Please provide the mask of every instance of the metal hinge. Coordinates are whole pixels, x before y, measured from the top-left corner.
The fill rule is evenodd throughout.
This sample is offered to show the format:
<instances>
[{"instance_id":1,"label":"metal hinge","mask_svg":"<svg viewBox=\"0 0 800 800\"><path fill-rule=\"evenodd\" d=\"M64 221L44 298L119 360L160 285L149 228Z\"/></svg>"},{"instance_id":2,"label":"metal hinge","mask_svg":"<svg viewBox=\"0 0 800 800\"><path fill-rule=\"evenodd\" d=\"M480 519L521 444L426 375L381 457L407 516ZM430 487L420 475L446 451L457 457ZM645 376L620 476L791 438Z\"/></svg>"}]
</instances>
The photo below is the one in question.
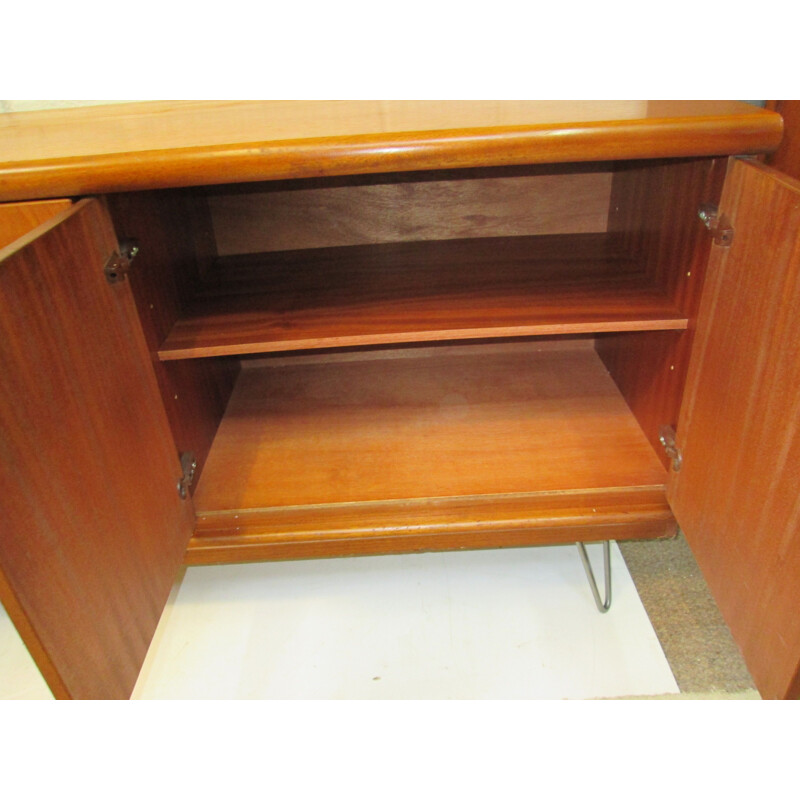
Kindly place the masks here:
<instances>
[{"instance_id":1,"label":"metal hinge","mask_svg":"<svg viewBox=\"0 0 800 800\"><path fill-rule=\"evenodd\" d=\"M682 464L682 454L676 443L676 432L672 426L662 426L659 430L659 439L672 463L672 468L675 472L680 471Z\"/></svg>"},{"instance_id":2,"label":"metal hinge","mask_svg":"<svg viewBox=\"0 0 800 800\"><path fill-rule=\"evenodd\" d=\"M112 284L120 282L124 280L129 272L131 263L133 259L139 252L139 246L137 241L133 239L124 239L119 241L119 250L112 253L104 266L104 272L108 282Z\"/></svg>"},{"instance_id":3,"label":"metal hinge","mask_svg":"<svg viewBox=\"0 0 800 800\"><path fill-rule=\"evenodd\" d=\"M177 489L179 494L182 499L187 499L189 488L192 484L197 466L197 462L192 452L185 452L180 454L180 460L183 476L177 483Z\"/></svg>"},{"instance_id":4,"label":"metal hinge","mask_svg":"<svg viewBox=\"0 0 800 800\"><path fill-rule=\"evenodd\" d=\"M712 232L714 243L720 246L729 247L732 243L734 232L732 225L728 219L724 214L720 214L719 209L716 205L709 203L703 203L698 210L698 216L708 230Z\"/></svg>"}]
</instances>

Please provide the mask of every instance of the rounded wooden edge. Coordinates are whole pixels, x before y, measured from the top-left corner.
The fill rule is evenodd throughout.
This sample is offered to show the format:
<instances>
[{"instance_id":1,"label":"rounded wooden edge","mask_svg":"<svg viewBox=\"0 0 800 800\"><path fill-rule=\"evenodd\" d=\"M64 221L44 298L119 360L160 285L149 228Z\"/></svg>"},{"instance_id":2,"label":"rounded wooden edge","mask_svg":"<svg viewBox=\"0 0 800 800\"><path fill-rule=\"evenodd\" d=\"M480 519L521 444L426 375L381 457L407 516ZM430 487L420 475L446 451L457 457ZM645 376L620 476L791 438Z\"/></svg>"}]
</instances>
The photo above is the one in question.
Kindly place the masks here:
<instances>
[{"instance_id":1,"label":"rounded wooden edge","mask_svg":"<svg viewBox=\"0 0 800 800\"><path fill-rule=\"evenodd\" d=\"M501 128L480 128L262 142L74 157L41 161L18 162L0 166L0 201L123 191L371 173L610 160L743 154L769 152L780 144L784 126L779 114L766 114L602 122Z\"/></svg>"},{"instance_id":2,"label":"rounded wooden edge","mask_svg":"<svg viewBox=\"0 0 800 800\"><path fill-rule=\"evenodd\" d=\"M188 566L367 555L385 555L469 549L496 549L571 544L577 541L590 542L609 540L624 540L669 538L677 534L677 524L667 511L648 518L628 521L620 523L533 527L521 530L505 530L501 527L490 533L441 531L437 533L344 538L310 537L296 541L270 541L268 537L218 537L213 539L200 537L191 539L183 562Z\"/></svg>"},{"instance_id":3,"label":"rounded wooden edge","mask_svg":"<svg viewBox=\"0 0 800 800\"><path fill-rule=\"evenodd\" d=\"M189 543L185 559L186 565L447 550L549 545L585 541L668 537L676 532L676 522L667 503L663 485L511 495L436 498L315 506L211 512L198 511L195 533Z\"/></svg>"}]
</instances>

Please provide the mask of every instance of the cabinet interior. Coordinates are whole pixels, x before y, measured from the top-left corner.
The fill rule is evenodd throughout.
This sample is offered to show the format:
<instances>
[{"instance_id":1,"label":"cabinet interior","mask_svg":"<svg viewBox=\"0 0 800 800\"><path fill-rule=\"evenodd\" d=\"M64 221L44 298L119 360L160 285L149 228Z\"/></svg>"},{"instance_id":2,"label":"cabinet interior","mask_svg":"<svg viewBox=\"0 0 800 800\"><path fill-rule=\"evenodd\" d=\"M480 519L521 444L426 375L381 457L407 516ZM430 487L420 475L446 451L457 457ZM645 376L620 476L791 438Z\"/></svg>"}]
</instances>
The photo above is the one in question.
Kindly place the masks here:
<instances>
[{"instance_id":1,"label":"cabinet interior","mask_svg":"<svg viewBox=\"0 0 800 800\"><path fill-rule=\"evenodd\" d=\"M193 495L198 524L186 559L192 563L669 535L675 525L666 502L667 459L657 442L660 425L676 425L709 243L695 216L699 204L719 199L726 160L705 158L482 169L312 179L108 196L118 236L138 238L142 252L130 277L178 450L195 452L199 465Z\"/></svg>"}]
</instances>

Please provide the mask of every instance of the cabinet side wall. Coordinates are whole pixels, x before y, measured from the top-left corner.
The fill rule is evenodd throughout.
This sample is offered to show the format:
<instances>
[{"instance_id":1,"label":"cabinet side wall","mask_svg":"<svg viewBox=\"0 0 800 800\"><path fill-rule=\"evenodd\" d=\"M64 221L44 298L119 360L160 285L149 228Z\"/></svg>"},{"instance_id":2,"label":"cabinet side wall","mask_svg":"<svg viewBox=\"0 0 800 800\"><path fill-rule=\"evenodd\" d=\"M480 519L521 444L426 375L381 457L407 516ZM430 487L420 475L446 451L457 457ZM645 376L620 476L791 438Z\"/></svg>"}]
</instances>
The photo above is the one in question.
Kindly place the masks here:
<instances>
[{"instance_id":1,"label":"cabinet side wall","mask_svg":"<svg viewBox=\"0 0 800 800\"><path fill-rule=\"evenodd\" d=\"M728 163L727 158L623 163L617 166L614 174L609 213L609 234L619 248L637 262L649 277L689 319L689 328L684 332L652 332L602 335L597 338L596 349L649 440L666 467L669 462L657 438L660 425L677 425L711 239L696 215L699 207L704 202L718 203Z\"/></svg>"},{"instance_id":2,"label":"cabinet side wall","mask_svg":"<svg viewBox=\"0 0 800 800\"><path fill-rule=\"evenodd\" d=\"M767 107L781 114L784 121L784 136L778 149L766 157L766 163L794 178L800 180L800 100L780 100L776 101L768 101Z\"/></svg>"},{"instance_id":3,"label":"cabinet side wall","mask_svg":"<svg viewBox=\"0 0 800 800\"><path fill-rule=\"evenodd\" d=\"M195 478L199 476L233 388L240 367L237 359L199 359L166 363L159 360L157 354L159 347L179 316L190 295L191 288L205 272L215 257L216 251L205 199L202 195L187 191L109 195L106 200L119 238L132 238L138 241L140 249L130 274L130 281L160 390L178 452L193 451L198 462Z\"/></svg>"}]
</instances>

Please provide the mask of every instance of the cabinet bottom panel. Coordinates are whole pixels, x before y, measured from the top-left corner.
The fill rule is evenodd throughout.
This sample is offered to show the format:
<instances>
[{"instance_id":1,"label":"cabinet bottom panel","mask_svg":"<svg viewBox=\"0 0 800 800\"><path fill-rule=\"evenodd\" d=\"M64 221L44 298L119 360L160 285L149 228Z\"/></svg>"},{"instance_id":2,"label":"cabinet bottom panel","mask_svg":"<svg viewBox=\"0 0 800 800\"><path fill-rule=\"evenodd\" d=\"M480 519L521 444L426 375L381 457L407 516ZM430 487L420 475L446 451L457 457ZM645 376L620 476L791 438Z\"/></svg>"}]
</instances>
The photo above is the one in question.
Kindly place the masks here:
<instances>
[{"instance_id":1,"label":"cabinet bottom panel","mask_svg":"<svg viewBox=\"0 0 800 800\"><path fill-rule=\"evenodd\" d=\"M488 344L266 359L244 365L194 497L197 521L186 562L199 563L551 544L561 542L669 536L676 528L665 498L666 473L588 339L528 343Z\"/></svg>"}]
</instances>

